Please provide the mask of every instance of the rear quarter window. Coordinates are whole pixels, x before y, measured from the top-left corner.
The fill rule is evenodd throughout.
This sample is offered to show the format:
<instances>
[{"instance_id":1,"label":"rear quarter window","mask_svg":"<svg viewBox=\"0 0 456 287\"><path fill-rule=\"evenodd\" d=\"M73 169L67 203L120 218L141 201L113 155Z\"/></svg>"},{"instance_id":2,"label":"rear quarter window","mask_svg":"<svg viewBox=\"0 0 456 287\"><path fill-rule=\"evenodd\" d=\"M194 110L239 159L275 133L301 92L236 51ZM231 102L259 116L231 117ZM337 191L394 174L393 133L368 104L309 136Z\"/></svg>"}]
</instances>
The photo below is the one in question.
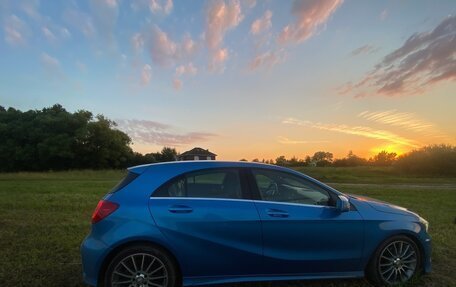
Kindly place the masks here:
<instances>
[{"instance_id":1,"label":"rear quarter window","mask_svg":"<svg viewBox=\"0 0 456 287\"><path fill-rule=\"evenodd\" d=\"M110 191L110 193L114 193L120 190L129 184L137 178L140 175L132 172L130 172Z\"/></svg>"}]
</instances>

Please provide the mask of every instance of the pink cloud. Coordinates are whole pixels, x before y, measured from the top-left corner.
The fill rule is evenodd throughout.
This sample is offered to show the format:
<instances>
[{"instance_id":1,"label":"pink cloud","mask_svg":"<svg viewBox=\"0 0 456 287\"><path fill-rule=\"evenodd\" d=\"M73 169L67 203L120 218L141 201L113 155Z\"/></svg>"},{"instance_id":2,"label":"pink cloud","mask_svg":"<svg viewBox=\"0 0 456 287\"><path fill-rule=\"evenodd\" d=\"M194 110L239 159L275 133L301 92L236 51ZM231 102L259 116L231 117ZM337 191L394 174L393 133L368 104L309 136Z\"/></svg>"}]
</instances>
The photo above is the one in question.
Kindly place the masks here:
<instances>
[{"instance_id":1,"label":"pink cloud","mask_svg":"<svg viewBox=\"0 0 456 287\"><path fill-rule=\"evenodd\" d=\"M145 64L142 69L141 76L141 85L145 85L144 86L149 84L152 78L152 69L150 65L146 64Z\"/></svg>"},{"instance_id":2,"label":"pink cloud","mask_svg":"<svg viewBox=\"0 0 456 287\"><path fill-rule=\"evenodd\" d=\"M139 33L135 33L132 37L131 39L131 43L135 51L138 52L142 50L144 46L144 39L143 35Z\"/></svg>"},{"instance_id":3,"label":"pink cloud","mask_svg":"<svg viewBox=\"0 0 456 287\"><path fill-rule=\"evenodd\" d=\"M173 1L171 0L149 0L149 8L151 12L155 14L157 13L170 14L173 8Z\"/></svg>"},{"instance_id":4,"label":"pink cloud","mask_svg":"<svg viewBox=\"0 0 456 287\"><path fill-rule=\"evenodd\" d=\"M15 15L11 15L5 19L3 30L4 28L4 35L5 33L4 39L7 43L13 46L22 45L26 44L29 33L29 29L25 22Z\"/></svg>"},{"instance_id":5,"label":"pink cloud","mask_svg":"<svg viewBox=\"0 0 456 287\"><path fill-rule=\"evenodd\" d=\"M224 63L228 58L228 50L221 47L222 45L225 34L228 30L232 29L238 26L244 17L241 10L241 3L237 0L226 1L219 0L217 1L211 1L208 8L206 18L206 27L204 36L206 44L211 54L209 64L209 69L213 71L223 71L224 67Z\"/></svg>"},{"instance_id":6,"label":"pink cloud","mask_svg":"<svg viewBox=\"0 0 456 287\"><path fill-rule=\"evenodd\" d=\"M382 21L384 20L388 17L388 13L389 14L387 9L386 9L381 12L379 17L381 21L382 19Z\"/></svg>"},{"instance_id":7,"label":"pink cloud","mask_svg":"<svg viewBox=\"0 0 456 287\"><path fill-rule=\"evenodd\" d=\"M183 38L182 43L176 42L169 37L167 33L161 30L158 26L154 26L151 31L148 43L148 48L150 51L151 56L154 62L162 66L168 66L174 64L177 60L186 59L192 56L195 52L197 48L196 43L191 39L190 35L186 34ZM140 41L137 43L138 45Z\"/></svg>"},{"instance_id":8,"label":"pink cloud","mask_svg":"<svg viewBox=\"0 0 456 287\"><path fill-rule=\"evenodd\" d=\"M176 78L174 79L173 80L173 86L175 90L180 90L182 88L183 84L181 80L177 78Z\"/></svg>"},{"instance_id":9,"label":"pink cloud","mask_svg":"<svg viewBox=\"0 0 456 287\"><path fill-rule=\"evenodd\" d=\"M449 16L443 20L440 24L431 31L413 34L402 46L384 57L379 63L358 82L345 84L340 90L340 94L352 93L358 98L373 94L390 96L420 94L433 85L445 81L454 81L456 77L456 38L454 32L456 29L456 16Z\"/></svg>"},{"instance_id":10,"label":"pink cloud","mask_svg":"<svg viewBox=\"0 0 456 287\"><path fill-rule=\"evenodd\" d=\"M197 71L197 68L192 64L194 63L190 63L186 65L181 65L176 68L176 76L189 75L196 75Z\"/></svg>"},{"instance_id":11,"label":"pink cloud","mask_svg":"<svg viewBox=\"0 0 456 287\"><path fill-rule=\"evenodd\" d=\"M279 51L269 51L258 55L251 61L249 65L249 69L252 71L257 69L262 68L270 69L276 65L284 61L285 57L285 53L284 49Z\"/></svg>"},{"instance_id":12,"label":"pink cloud","mask_svg":"<svg viewBox=\"0 0 456 287\"><path fill-rule=\"evenodd\" d=\"M211 50L215 50L219 48L223 41L224 36L227 31L239 25L239 24L243 19L244 17L241 12L241 6L239 0L232 0L228 2L222 1L212 1L208 9L206 23L206 30L205 37L207 45Z\"/></svg>"},{"instance_id":13,"label":"pink cloud","mask_svg":"<svg viewBox=\"0 0 456 287\"><path fill-rule=\"evenodd\" d=\"M366 44L368 45L364 45L354 50L350 53L351 56L366 55L368 55L376 52L380 49L375 47L371 45Z\"/></svg>"},{"instance_id":14,"label":"pink cloud","mask_svg":"<svg viewBox=\"0 0 456 287\"><path fill-rule=\"evenodd\" d=\"M225 48L220 48L219 50L213 51L210 60L209 68L212 72L213 71L223 72L224 68L224 62L228 60L229 55L228 50Z\"/></svg>"},{"instance_id":15,"label":"pink cloud","mask_svg":"<svg viewBox=\"0 0 456 287\"><path fill-rule=\"evenodd\" d=\"M252 23L251 28L250 30L253 35L258 34L263 32L271 28L272 26L272 20L271 22L272 16L272 12L269 10L267 10L262 17L261 17L257 19Z\"/></svg>"},{"instance_id":16,"label":"pink cloud","mask_svg":"<svg viewBox=\"0 0 456 287\"><path fill-rule=\"evenodd\" d=\"M306 40L312 36L320 26L324 24L328 19L336 10L342 4L343 0L310 0L306 1L294 1L293 5L292 12L296 19L295 22L284 27L278 38L278 42L282 44L291 43L298 43Z\"/></svg>"},{"instance_id":17,"label":"pink cloud","mask_svg":"<svg viewBox=\"0 0 456 287\"><path fill-rule=\"evenodd\" d=\"M179 146L185 144L190 144L198 142L206 141L215 136L213 133L201 132L179 132L173 127L169 125L153 121L143 120L116 120L117 128L127 133L136 143L149 144L154 144L164 146Z\"/></svg>"},{"instance_id":18,"label":"pink cloud","mask_svg":"<svg viewBox=\"0 0 456 287\"><path fill-rule=\"evenodd\" d=\"M178 56L178 47L176 43L170 39L166 33L156 26L154 26L152 30L152 35L151 42L152 40L150 51L153 61L161 65L166 65L175 60Z\"/></svg>"}]
</instances>

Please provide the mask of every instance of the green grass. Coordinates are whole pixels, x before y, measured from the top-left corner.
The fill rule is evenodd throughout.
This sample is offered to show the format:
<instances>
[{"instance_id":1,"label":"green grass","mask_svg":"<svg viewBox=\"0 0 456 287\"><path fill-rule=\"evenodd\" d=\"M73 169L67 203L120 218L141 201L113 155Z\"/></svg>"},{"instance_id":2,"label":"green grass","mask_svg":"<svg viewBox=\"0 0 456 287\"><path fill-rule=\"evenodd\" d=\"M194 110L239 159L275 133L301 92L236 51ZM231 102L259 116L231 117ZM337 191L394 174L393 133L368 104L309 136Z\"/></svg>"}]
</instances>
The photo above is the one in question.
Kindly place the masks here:
<instances>
[{"instance_id":1,"label":"green grass","mask_svg":"<svg viewBox=\"0 0 456 287\"><path fill-rule=\"evenodd\" d=\"M76 171L72 172L26 173L14 173L0 174L0 286L82 286L79 246L90 227L90 216L98 201L126 173L119 171ZM302 171L326 182L344 192L365 195L398 204L417 212L429 220L434 245L433 262L433 273L416 282L416 286L456 286L456 223L456 178L416 178L397 175L387 168L307 168ZM367 286L365 280L345 280L340 282L329 281L303 282L290 282L279 284L283 286ZM237 284L237 286L277 286L279 283L266 283L254 284Z\"/></svg>"}]
</instances>

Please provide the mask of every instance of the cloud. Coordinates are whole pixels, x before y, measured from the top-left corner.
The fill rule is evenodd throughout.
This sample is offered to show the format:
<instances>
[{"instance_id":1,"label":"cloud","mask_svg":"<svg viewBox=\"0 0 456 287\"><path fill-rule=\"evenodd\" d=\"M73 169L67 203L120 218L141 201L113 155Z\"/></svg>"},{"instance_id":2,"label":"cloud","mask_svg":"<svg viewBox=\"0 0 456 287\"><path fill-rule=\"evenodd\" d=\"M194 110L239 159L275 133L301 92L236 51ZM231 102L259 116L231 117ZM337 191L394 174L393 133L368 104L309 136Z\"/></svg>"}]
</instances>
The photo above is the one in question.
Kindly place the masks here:
<instances>
[{"instance_id":1,"label":"cloud","mask_svg":"<svg viewBox=\"0 0 456 287\"><path fill-rule=\"evenodd\" d=\"M144 85L148 85L150 82L152 78L152 69L150 65L146 64L145 64L142 69L141 76L141 84Z\"/></svg>"},{"instance_id":2,"label":"cloud","mask_svg":"<svg viewBox=\"0 0 456 287\"><path fill-rule=\"evenodd\" d=\"M241 3L237 0L226 1L219 0L217 1L211 1L207 10L206 21L206 26L204 36L206 44L211 54L209 65L209 69L215 71L223 71L223 64L228 58L228 51L226 48L222 48L223 40L226 32L238 26L244 17L241 10Z\"/></svg>"},{"instance_id":3,"label":"cloud","mask_svg":"<svg viewBox=\"0 0 456 287\"><path fill-rule=\"evenodd\" d=\"M181 65L177 67L175 72L176 76L189 75L196 75L197 71L197 68L192 64L194 63L190 63L186 65Z\"/></svg>"},{"instance_id":4,"label":"cloud","mask_svg":"<svg viewBox=\"0 0 456 287\"><path fill-rule=\"evenodd\" d=\"M46 27L42 27L42 32L46 39L51 43L55 43L57 39L57 38L54 34L50 29Z\"/></svg>"},{"instance_id":5,"label":"cloud","mask_svg":"<svg viewBox=\"0 0 456 287\"><path fill-rule=\"evenodd\" d=\"M96 30L92 19L89 14L83 12L76 9L71 8L66 10L63 14L63 18L66 23L75 29L79 31L87 38L92 38L96 35Z\"/></svg>"},{"instance_id":6,"label":"cloud","mask_svg":"<svg viewBox=\"0 0 456 287\"><path fill-rule=\"evenodd\" d=\"M134 142L144 144L152 144L164 146L176 146L204 142L217 135L212 133L200 132L177 133L172 126L157 122L145 120L128 120L122 119L116 121L118 129L125 132L132 138Z\"/></svg>"},{"instance_id":7,"label":"cloud","mask_svg":"<svg viewBox=\"0 0 456 287\"><path fill-rule=\"evenodd\" d=\"M153 26L152 30L151 56L153 61L161 65L168 65L178 57L178 47L176 43L170 39L166 33L161 30L158 26Z\"/></svg>"},{"instance_id":8,"label":"cloud","mask_svg":"<svg viewBox=\"0 0 456 287\"><path fill-rule=\"evenodd\" d=\"M23 12L29 17L34 20L39 21L41 21L42 17L39 13L38 11L39 7L40 4L38 0L29 0L27 1L23 1L20 3L20 7Z\"/></svg>"},{"instance_id":9,"label":"cloud","mask_svg":"<svg viewBox=\"0 0 456 287\"><path fill-rule=\"evenodd\" d=\"M443 20L440 24L431 31L427 32L417 33L408 38L402 46L384 57L378 64L359 81L355 83L347 83L340 89L340 93L353 93L358 97L363 97L369 94L373 94L389 96L420 94L433 85L445 81L451 81L456 79L456 35L456 16L449 16Z\"/></svg>"},{"instance_id":10,"label":"cloud","mask_svg":"<svg viewBox=\"0 0 456 287\"><path fill-rule=\"evenodd\" d=\"M135 33L131 38L131 43L133 47L136 52L142 51L142 50L144 46L144 38L142 34L140 33Z\"/></svg>"},{"instance_id":11,"label":"cloud","mask_svg":"<svg viewBox=\"0 0 456 287\"><path fill-rule=\"evenodd\" d=\"M267 10L263 16L257 19L252 23L250 31L253 35L258 34L268 30L272 27L272 12L269 10Z\"/></svg>"},{"instance_id":12,"label":"cloud","mask_svg":"<svg viewBox=\"0 0 456 287\"><path fill-rule=\"evenodd\" d=\"M292 118L288 118L284 120L281 123L314 128L316 129L330 131L347 134L382 140L414 148L420 147L420 144L414 140L403 137L389 131L383 130L379 130L364 126L351 126L340 124L328 124L303 120L296 119Z\"/></svg>"},{"instance_id":13,"label":"cloud","mask_svg":"<svg viewBox=\"0 0 456 287\"><path fill-rule=\"evenodd\" d=\"M424 120L420 119L413 113L403 112L399 112L395 110L388 110L386 111L378 111L376 112L364 111L359 114L358 113L358 117L374 122L387 125L399 127L407 130L419 133L431 137L446 138L446 136L439 132L437 127L433 124Z\"/></svg>"},{"instance_id":14,"label":"cloud","mask_svg":"<svg viewBox=\"0 0 456 287\"><path fill-rule=\"evenodd\" d=\"M190 56L194 54L198 48L196 43L193 40L189 34L185 34L181 45L182 47L182 49L185 55Z\"/></svg>"},{"instance_id":15,"label":"cloud","mask_svg":"<svg viewBox=\"0 0 456 287\"><path fill-rule=\"evenodd\" d=\"M166 32L163 31L156 25L152 27L150 35L150 39L148 44L151 56L153 61L158 64L162 66L168 66L174 64L178 60L185 59L191 57L196 50L196 45L195 43L188 34L184 35L183 39L181 43L176 42L171 39Z\"/></svg>"},{"instance_id":16,"label":"cloud","mask_svg":"<svg viewBox=\"0 0 456 287\"><path fill-rule=\"evenodd\" d=\"M55 70L60 68L60 62L55 58L51 56L46 53L42 53L40 57L41 62L44 66L46 68L50 70Z\"/></svg>"},{"instance_id":17,"label":"cloud","mask_svg":"<svg viewBox=\"0 0 456 287\"><path fill-rule=\"evenodd\" d=\"M4 40L10 45L15 46L22 45L26 44L29 33L29 29L25 22L15 15L8 16L5 20L3 28L4 30Z\"/></svg>"},{"instance_id":18,"label":"cloud","mask_svg":"<svg viewBox=\"0 0 456 287\"><path fill-rule=\"evenodd\" d=\"M225 48L220 48L219 50L213 51L211 57L210 56L209 70L214 71L223 72L224 68L224 64L227 60L229 56L228 50Z\"/></svg>"},{"instance_id":19,"label":"cloud","mask_svg":"<svg viewBox=\"0 0 456 287\"><path fill-rule=\"evenodd\" d=\"M99 37L103 37L101 39L109 44L112 44L114 40L114 32L119 12L118 4L116 0L90 0L90 8L93 22L96 27L97 32Z\"/></svg>"},{"instance_id":20,"label":"cloud","mask_svg":"<svg viewBox=\"0 0 456 287\"><path fill-rule=\"evenodd\" d=\"M319 27L323 25L336 10L342 4L343 0L313 0L303 1L295 0L292 9L292 13L296 19L295 22L284 27L278 37L278 42L282 44L291 43L299 43L305 41L313 35Z\"/></svg>"},{"instance_id":21,"label":"cloud","mask_svg":"<svg viewBox=\"0 0 456 287\"><path fill-rule=\"evenodd\" d=\"M385 9L380 13L379 17L381 21L382 19L382 21L386 19L387 18L389 14L387 9Z\"/></svg>"},{"instance_id":22,"label":"cloud","mask_svg":"<svg viewBox=\"0 0 456 287\"><path fill-rule=\"evenodd\" d=\"M173 8L173 1L171 0L150 0L149 3L149 8L152 13L157 14L157 13L170 14Z\"/></svg>"},{"instance_id":23,"label":"cloud","mask_svg":"<svg viewBox=\"0 0 456 287\"><path fill-rule=\"evenodd\" d=\"M276 65L284 61L286 55L284 50L280 50L278 51L268 51L258 55L249 63L249 70L253 71L257 69L262 68L270 69Z\"/></svg>"},{"instance_id":24,"label":"cloud","mask_svg":"<svg viewBox=\"0 0 456 287\"><path fill-rule=\"evenodd\" d=\"M350 53L351 56L366 55L374 53L378 51L380 49L368 44L366 45L364 45L354 50Z\"/></svg>"},{"instance_id":25,"label":"cloud","mask_svg":"<svg viewBox=\"0 0 456 287\"><path fill-rule=\"evenodd\" d=\"M182 88L183 84L181 80L177 78L176 78L174 79L173 80L173 86L175 90L180 90Z\"/></svg>"},{"instance_id":26,"label":"cloud","mask_svg":"<svg viewBox=\"0 0 456 287\"><path fill-rule=\"evenodd\" d=\"M306 144L323 143L327 143L330 142L325 140L323 141L317 141L299 140L293 140L286 137L280 136L278 138L278 142L282 144L293 144L291 145L298 144Z\"/></svg>"}]
</instances>

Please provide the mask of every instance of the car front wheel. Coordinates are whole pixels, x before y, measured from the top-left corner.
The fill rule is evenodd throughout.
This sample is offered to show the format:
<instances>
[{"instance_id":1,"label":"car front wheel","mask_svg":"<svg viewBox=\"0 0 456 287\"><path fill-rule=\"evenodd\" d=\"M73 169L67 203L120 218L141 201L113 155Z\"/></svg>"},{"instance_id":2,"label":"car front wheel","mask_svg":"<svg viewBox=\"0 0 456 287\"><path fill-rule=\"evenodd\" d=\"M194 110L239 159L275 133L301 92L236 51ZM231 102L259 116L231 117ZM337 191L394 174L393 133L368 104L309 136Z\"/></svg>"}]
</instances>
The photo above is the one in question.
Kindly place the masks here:
<instances>
[{"instance_id":1,"label":"car front wheel","mask_svg":"<svg viewBox=\"0 0 456 287\"><path fill-rule=\"evenodd\" d=\"M160 249L145 245L129 247L121 251L113 258L106 271L104 281L104 286L109 287L113 286L120 287L147 287L151 286L158 287L174 287L178 286L178 274L174 263L166 253Z\"/></svg>"},{"instance_id":2,"label":"car front wheel","mask_svg":"<svg viewBox=\"0 0 456 287\"><path fill-rule=\"evenodd\" d=\"M381 244L377 249L367 269L367 273L368 279L377 286L392 286L404 284L414 277L419 271L421 267L421 257L420 250L414 241L406 236L394 236Z\"/></svg>"}]
</instances>

